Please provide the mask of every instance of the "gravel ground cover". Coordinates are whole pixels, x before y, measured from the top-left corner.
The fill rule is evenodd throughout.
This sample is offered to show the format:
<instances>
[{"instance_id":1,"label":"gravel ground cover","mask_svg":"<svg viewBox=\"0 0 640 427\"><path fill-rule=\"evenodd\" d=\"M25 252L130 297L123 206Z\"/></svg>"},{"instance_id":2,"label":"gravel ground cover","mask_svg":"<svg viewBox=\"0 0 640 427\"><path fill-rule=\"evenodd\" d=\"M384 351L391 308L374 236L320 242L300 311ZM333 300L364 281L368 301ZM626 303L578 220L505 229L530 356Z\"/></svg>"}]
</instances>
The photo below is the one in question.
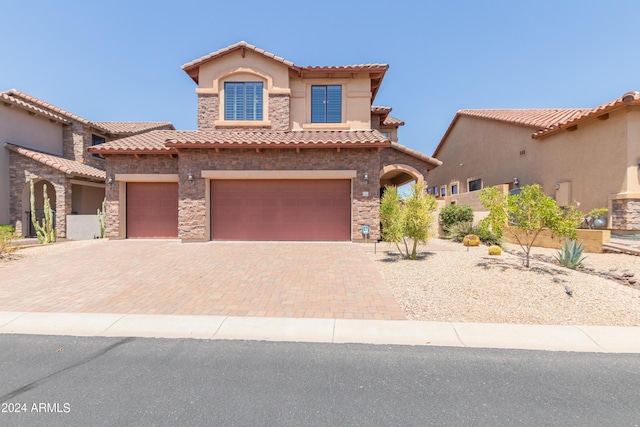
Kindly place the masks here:
<instances>
[{"instance_id":1,"label":"gravel ground cover","mask_svg":"<svg viewBox=\"0 0 640 427\"><path fill-rule=\"evenodd\" d=\"M416 261L402 260L393 245L377 244L378 254L368 251L408 318L414 320L457 322L588 325L640 326L640 290L630 282L640 281L640 257L622 254L586 254L585 267L591 271L575 271L562 267L553 261L554 249L533 248L534 257L529 268L523 267L520 246L506 244L506 249L501 256L489 256L486 245L467 249L461 244L435 238L421 249L420 259Z\"/></svg>"}]
</instances>

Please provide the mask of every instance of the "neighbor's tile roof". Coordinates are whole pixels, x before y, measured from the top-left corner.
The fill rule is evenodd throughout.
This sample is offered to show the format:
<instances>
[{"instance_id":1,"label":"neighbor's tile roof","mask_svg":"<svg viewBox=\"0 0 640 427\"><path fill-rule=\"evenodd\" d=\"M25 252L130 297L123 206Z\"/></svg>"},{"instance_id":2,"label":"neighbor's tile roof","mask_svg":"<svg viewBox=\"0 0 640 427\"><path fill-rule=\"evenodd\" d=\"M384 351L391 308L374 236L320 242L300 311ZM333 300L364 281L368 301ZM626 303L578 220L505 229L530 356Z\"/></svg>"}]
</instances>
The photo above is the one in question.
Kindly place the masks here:
<instances>
[{"instance_id":1,"label":"neighbor's tile roof","mask_svg":"<svg viewBox=\"0 0 640 427\"><path fill-rule=\"evenodd\" d=\"M571 119L579 116L584 113L587 109L488 109L486 110L460 110L457 115L469 116L500 121L506 122L519 125L543 129L562 121Z\"/></svg>"},{"instance_id":2,"label":"neighbor's tile roof","mask_svg":"<svg viewBox=\"0 0 640 427\"><path fill-rule=\"evenodd\" d=\"M16 97L31 104L33 104L44 109L48 110L53 113L67 118L73 120L89 125L90 123L88 120L67 111L63 109L48 103L42 100L15 89L11 89L3 93L9 96Z\"/></svg>"},{"instance_id":3,"label":"neighbor's tile roof","mask_svg":"<svg viewBox=\"0 0 640 427\"><path fill-rule=\"evenodd\" d=\"M382 123L383 126L402 126L406 123L405 122L399 119L395 118L391 116L387 116Z\"/></svg>"},{"instance_id":4,"label":"neighbor's tile roof","mask_svg":"<svg viewBox=\"0 0 640 427\"><path fill-rule=\"evenodd\" d=\"M634 91L630 91L618 98L590 109L583 109L581 114L563 119L544 128L533 135L533 138L538 139L561 131L591 118L599 116L626 105L633 105L640 104L640 92Z\"/></svg>"},{"instance_id":5,"label":"neighbor's tile roof","mask_svg":"<svg viewBox=\"0 0 640 427\"><path fill-rule=\"evenodd\" d=\"M64 124L69 124L73 120L94 128L105 133L109 134L125 136L148 131L156 129L169 127L173 130L173 125L169 122L92 122L44 101L40 99L15 89L11 89L7 91L0 93L0 98L3 102L12 104L34 113L39 114Z\"/></svg>"},{"instance_id":6,"label":"neighbor's tile roof","mask_svg":"<svg viewBox=\"0 0 640 427\"><path fill-rule=\"evenodd\" d=\"M2 102L8 105L14 105L29 111L29 112L41 115L64 124L68 124L70 123L69 119L61 115L45 109L41 108L35 104L25 101L20 98L12 96L5 92L0 93L0 98Z\"/></svg>"},{"instance_id":7,"label":"neighbor's tile roof","mask_svg":"<svg viewBox=\"0 0 640 427\"><path fill-rule=\"evenodd\" d=\"M106 176L105 171L97 168L51 154L38 151L26 148L13 144L5 143L5 147L12 151L25 156L43 164L70 175L94 179L99 179L104 180Z\"/></svg>"},{"instance_id":8,"label":"neighbor's tile roof","mask_svg":"<svg viewBox=\"0 0 640 427\"><path fill-rule=\"evenodd\" d=\"M167 128L174 129L174 128L171 122L92 122L92 124L96 125L112 134L123 135L131 135L143 132L147 132L153 130L157 130L163 128Z\"/></svg>"}]
</instances>

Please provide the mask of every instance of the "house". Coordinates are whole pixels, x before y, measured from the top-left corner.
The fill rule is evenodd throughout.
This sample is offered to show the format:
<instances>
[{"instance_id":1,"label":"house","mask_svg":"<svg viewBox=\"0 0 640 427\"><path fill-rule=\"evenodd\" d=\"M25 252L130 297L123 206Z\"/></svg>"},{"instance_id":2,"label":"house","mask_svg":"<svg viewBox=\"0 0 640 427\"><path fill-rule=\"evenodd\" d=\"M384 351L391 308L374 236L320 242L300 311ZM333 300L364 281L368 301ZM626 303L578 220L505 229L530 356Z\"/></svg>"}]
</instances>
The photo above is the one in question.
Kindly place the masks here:
<instances>
[{"instance_id":1,"label":"house","mask_svg":"<svg viewBox=\"0 0 640 427\"><path fill-rule=\"evenodd\" d=\"M12 89L0 94L0 142L5 147L0 149L0 224L11 224L15 226L16 232L24 236L35 235L31 222L30 191L30 180L34 180L36 218L41 219L43 207L43 191L45 183L52 208L55 212L55 224L59 238L67 236L69 216L95 214L103 202L105 185L104 158L90 154L87 150L90 146L156 129L174 129L170 122L92 122L20 91Z\"/></svg>"},{"instance_id":2,"label":"house","mask_svg":"<svg viewBox=\"0 0 640 427\"><path fill-rule=\"evenodd\" d=\"M616 230L640 230L640 92L629 92L618 98L594 108L580 109L466 110L461 110L457 113L433 154L444 163L429 175L429 192L442 196L453 196L500 184L509 184L511 188L534 183L540 184L547 195L554 197L559 205L577 204L580 210L587 212L594 208L605 207L609 209L609 228Z\"/></svg>"},{"instance_id":3,"label":"house","mask_svg":"<svg viewBox=\"0 0 640 427\"><path fill-rule=\"evenodd\" d=\"M256 240L347 241L364 239L363 226L369 227L368 239L379 237L379 194L382 185L401 185L411 181L424 182L428 172L440 164L438 160L397 143L397 129L403 122L390 116L391 108L372 105L388 68L387 64L366 64L339 66L301 66L245 42L239 42L185 64L181 67L196 84L198 131L176 131L158 130L109 142L89 148L90 153L104 156L107 176L107 233L109 238L179 238L183 241L228 240Z\"/></svg>"}]
</instances>

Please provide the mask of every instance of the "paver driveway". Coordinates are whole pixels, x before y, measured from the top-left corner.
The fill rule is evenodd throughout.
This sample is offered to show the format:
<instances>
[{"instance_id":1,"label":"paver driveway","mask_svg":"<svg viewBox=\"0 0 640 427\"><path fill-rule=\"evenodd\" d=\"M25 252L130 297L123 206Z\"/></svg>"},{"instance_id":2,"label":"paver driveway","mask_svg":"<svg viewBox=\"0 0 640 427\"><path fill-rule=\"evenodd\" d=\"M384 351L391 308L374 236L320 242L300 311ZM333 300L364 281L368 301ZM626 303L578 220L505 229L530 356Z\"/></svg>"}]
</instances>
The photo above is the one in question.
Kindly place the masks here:
<instances>
[{"instance_id":1,"label":"paver driveway","mask_svg":"<svg viewBox=\"0 0 640 427\"><path fill-rule=\"evenodd\" d=\"M175 241L130 240L126 241L98 241L35 259L16 262L0 270L0 311L69 312L295 317L375 319L405 319L404 314L370 259L359 245L348 243L228 243L221 242L183 243Z\"/></svg>"}]
</instances>

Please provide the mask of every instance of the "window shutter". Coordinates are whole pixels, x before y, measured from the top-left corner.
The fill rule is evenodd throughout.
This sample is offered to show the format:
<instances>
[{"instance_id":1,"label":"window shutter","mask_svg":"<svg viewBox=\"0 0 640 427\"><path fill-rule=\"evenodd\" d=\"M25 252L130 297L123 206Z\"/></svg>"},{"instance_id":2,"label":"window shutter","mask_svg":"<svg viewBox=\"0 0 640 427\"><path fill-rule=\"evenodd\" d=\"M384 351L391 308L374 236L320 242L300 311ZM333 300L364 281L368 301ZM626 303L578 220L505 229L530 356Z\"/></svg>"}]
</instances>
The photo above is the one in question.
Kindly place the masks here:
<instances>
[{"instance_id":1,"label":"window shutter","mask_svg":"<svg viewBox=\"0 0 640 427\"><path fill-rule=\"evenodd\" d=\"M331 123L340 123L342 120L341 114L342 100L341 92L342 86L338 85L327 86L327 115L326 122Z\"/></svg>"},{"instance_id":2,"label":"window shutter","mask_svg":"<svg viewBox=\"0 0 640 427\"><path fill-rule=\"evenodd\" d=\"M322 123L326 122L326 94L327 90L326 86L312 86L311 90L312 106L311 104L312 115L311 119L312 123Z\"/></svg>"}]
</instances>

